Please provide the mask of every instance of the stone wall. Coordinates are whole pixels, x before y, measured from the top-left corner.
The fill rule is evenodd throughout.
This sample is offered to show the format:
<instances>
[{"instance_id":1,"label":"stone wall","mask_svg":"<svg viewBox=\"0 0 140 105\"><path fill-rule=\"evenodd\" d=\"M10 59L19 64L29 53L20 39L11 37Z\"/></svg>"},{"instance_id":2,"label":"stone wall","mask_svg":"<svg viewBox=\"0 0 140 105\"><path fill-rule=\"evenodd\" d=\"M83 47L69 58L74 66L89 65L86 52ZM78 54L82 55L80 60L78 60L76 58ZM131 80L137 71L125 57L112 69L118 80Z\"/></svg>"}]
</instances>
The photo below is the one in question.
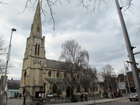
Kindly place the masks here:
<instances>
[{"instance_id":1,"label":"stone wall","mask_svg":"<svg viewBox=\"0 0 140 105\"><path fill-rule=\"evenodd\" d=\"M33 98L32 101L32 105L36 105L45 104L50 104L63 103L70 103L71 102L71 98L70 97L67 97L63 98ZM88 100L94 100L94 99L94 97L88 97ZM80 97L76 99L78 99L78 101L81 101ZM96 97L95 99L99 99L99 97ZM84 100L85 100L85 99L84 98Z\"/></svg>"},{"instance_id":2,"label":"stone wall","mask_svg":"<svg viewBox=\"0 0 140 105\"><path fill-rule=\"evenodd\" d=\"M32 105L46 104L51 104L62 103L66 103L67 101L67 103L72 101L69 99L71 98L33 98L32 101Z\"/></svg>"},{"instance_id":3,"label":"stone wall","mask_svg":"<svg viewBox=\"0 0 140 105\"><path fill-rule=\"evenodd\" d=\"M8 93L4 92L3 97L3 104L1 105L7 105L7 94ZM1 93L0 95L0 102L1 100Z\"/></svg>"}]
</instances>

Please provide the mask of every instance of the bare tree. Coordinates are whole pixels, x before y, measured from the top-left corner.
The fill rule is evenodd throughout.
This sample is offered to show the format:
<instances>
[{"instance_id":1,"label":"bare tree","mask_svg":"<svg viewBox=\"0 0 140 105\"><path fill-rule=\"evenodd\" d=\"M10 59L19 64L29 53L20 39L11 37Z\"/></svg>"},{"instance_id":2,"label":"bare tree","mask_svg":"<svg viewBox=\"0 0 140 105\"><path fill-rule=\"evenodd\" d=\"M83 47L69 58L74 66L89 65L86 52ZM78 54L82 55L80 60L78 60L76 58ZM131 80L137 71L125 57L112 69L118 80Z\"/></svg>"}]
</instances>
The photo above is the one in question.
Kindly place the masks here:
<instances>
[{"instance_id":1,"label":"bare tree","mask_svg":"<svg viewBox=\"0 0 140 105\"><path fill-rule=\"evenodd\" d=\"M49 13L51 14L51 19L53 23L53 28L55 31L55 23L54 14L55 16L53 9L56 5L61 4L61 6L63 1L62 0L26 0L26 4L24 9L23 12L28 8L32 9L36 8L36 3L39 1L40 3L40 8L41 12L45 17L46 19L46 14ZM107 6L108 1L106 0L77 0L76 5L77 6L81 7L81 6L86 9L87 13L93 13L97 11L101 12L100 11L100 9L101 5L105 4ZM124 5L127 11L131 6L132 4L133 6L132 0L127 0ZM64 1L70 4L71 2L71 0L66 0ZM49 11L47 11L47 8L49 8ZM121 1L122 3L124 2L122 1Z\"/></svg>"},{"instance_id":2,"label":"bare tree","mask_svg":"<svg viewBox=\"0 0 140 105\"><path fill-rule=\"evenodd\" d=\"M0 37L0 56L1 54L0 59L0 76L4 74L5 72L5 61L4 58L5 60L5 55L7 55L6 50L8 49L3 46L4 44L4 40L2 34ZM11 63L7 66L9 67L13 67L13 65ZM8 74L8 71L7 72Z\"/></svg>"},{"instance_id":3,"label":"bare tree","mask_svg":"<svg viewBox=\"0 0 140 105\"><path fill-rule=\"evenodd\" d=\"M66 40L62 45L62 50L60 58L61 62L62 61L64 62L59 65L61 70L64 70L64 78L65 78L64 80L65 86L70 85L73 91L76 91L76 88L78 84L84 88L85 90L86 92L87 90L85 89L89 88L91 89L89 90L92 90L94 85L93 85L94 80L93 79L95 76L93 72L91 66L90 68L88 63L89 61L89 56L88 51L84 50L82 50L80 45L74 40Z\"/></svg>"},{"instance_id":4,"label":"bare tree","mask_svg":"<svg viewBox=\"0 0 140 105\"><path fill-rule=\"evenodd\" d=\"M3 59L2 56L3 55L5 54L6 48L3 47L4 43L3 36L1 36L0 39L0 56L1 54L0 61L0 75L4 74L5 64Z\"/></svg>"},{"instance_id":5,"label":"bare tree","mask_svg":"<svg viewBox=\"0 0 140 105\"><path fill-rule=\"evenodd\" d=\"M102 78L103 78L105 85L106 83L107 88L107 92L109 92L115 89L116 89L116 83L117 85L116 81L117 83L116 78L116 76L114 74L113 70L114 70L112 66L110 65L105 65L107 66L103 66L102 69L103 70L102 73Z\"/></svg>"}]
</instances>

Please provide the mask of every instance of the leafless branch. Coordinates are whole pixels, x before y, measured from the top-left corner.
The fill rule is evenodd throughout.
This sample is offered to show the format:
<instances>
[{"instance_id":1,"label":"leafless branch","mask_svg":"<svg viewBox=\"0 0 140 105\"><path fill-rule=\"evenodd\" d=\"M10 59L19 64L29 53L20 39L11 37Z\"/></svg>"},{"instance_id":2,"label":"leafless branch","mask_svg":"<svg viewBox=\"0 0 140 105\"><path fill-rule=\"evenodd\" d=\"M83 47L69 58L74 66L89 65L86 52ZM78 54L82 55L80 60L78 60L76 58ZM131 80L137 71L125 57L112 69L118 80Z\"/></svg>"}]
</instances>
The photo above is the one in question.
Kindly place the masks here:
<instances>
[{"instance_id":1,"label":"leafless branch","mask_svg":"<svg viewBox=\"0 0 140 105\"><path fill-rule=\"evenodd\" d=\"M108 4L104 1L106 0L78 0L77 6L81 6L86 9L87 13L92 13L96 11L96 10L100 12L100 7L102 2L103 3L107 5Z\"/></svg>"},{"instance_id":2,"label":"leafless branch","mask_svg":"<svg viewBox=\"0 0 140 105\"><path fill-rule=\"evenodd\" d=\"M54 2L53 2L50 0L46 0L50 11L52 22L53 20L53 28L55 31L55 24L54 15L52 7L56 5L57 1L57 0Z\"/></svg>"},{"instance_id":3,"label":"leafless branch","mask_svg":"<svg viewBox=\"0 0 140 105\"><path fill-rule=\"evenodd\" d=\"M89 56L87 51L86 50L82 50L80 45L74 40L69 40L65 41L62 45L62 50L61 54L60 59L61 60L64 62L60 64L60 66L61 70L65 70L65 74L66 82L65 80L66 84L65 85L69 84L72 88L73 89L75 89L78 83L79 84L83 87L86 85L88 88L93 89L93 78L95 77L94 73L93 72L89 66L88 62L89 60ZM94 77L92 78L88 78L84 77L82 73L81 74L81 70L83 72L88 72L88 74L92 77Z\"/></svg>"},{"instance_id":4,"label":"leafless branch","mask_svg":"<svg viewBox=\"0 0 140 105\"><path fill-rule=\"evenodd\" d=\"M140 27L136 30L138 30L137 33L137 34L140 33ZM138 25L140 26L140 22Z\"/></svg>"},{"instance_id":5,"label":"leafless branch","mask_svg":"<svg viewBox=\"0 0 140 105\"><path fill-rule=\"evenodd\" d=\"M0 4L9 4L2 1L4 0L0 0Z\"/></svg>"}]
</instances>

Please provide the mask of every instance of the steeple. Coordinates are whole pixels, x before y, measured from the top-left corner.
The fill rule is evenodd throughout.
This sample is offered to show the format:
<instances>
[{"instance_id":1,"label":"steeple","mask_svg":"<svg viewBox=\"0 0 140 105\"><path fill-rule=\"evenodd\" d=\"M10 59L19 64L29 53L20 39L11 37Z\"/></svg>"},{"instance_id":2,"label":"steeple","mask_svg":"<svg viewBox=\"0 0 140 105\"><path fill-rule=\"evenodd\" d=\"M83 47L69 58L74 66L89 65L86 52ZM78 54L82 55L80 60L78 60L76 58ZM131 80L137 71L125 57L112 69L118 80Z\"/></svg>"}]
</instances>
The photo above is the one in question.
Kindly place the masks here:
<instances>
[{"instance_id":1,"label":"steeple","mask_svg":"<svg viewBox=\"0 0 140 105\"><path fill-rule=\"evenodd\" d=\"M40 0L38 0L38 2L36 10L34 17L33 24L32 24L30 36L33 37L42 38L42 28L41 19L40 6Z\"/></svg>"}]
</instances>

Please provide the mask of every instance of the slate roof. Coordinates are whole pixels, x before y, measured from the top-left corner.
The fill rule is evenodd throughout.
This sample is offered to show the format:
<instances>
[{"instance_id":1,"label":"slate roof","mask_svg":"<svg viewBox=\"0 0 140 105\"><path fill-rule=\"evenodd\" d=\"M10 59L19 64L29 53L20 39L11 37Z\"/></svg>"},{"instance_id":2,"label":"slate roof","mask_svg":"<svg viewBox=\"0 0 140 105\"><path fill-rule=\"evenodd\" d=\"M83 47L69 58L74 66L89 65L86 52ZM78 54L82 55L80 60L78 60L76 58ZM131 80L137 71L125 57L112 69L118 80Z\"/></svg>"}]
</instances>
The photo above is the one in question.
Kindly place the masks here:
<instances>
[{"instance_id":1,"label":"slate roof","mask_svg":"<svg viewBox=\"0 0 140 105\"><path fill-rule=\"evenodd\" d=\"M59 64L64 62L54 60L46 59L48 69L49 68L59 69Z\"/></svg>"},{"instance_id":2,"label":"slate roof","mask_svg":"<svg viewBox=\"0 0 140 105\"><path fill-rule=\"evenodd\" d=\"M20 80L8 80L7 86L8 84L8 89L19 89L20 84Z\"/></svg>"},{"instance_id":3,"label":"slate roof","mask_svg":"<svg viewBox=\"0 0 140 105\"><path fill-rule=\"evenodd\" d=\"M48 68L59 69L60 69L60 66L58 65L65 63L63 62L54 60L46 59L47 65ZM95 78L95 74L90 70L88 70L84 69L83 71L84 77L91 78Z\"/></svg>"}]
</instances>

